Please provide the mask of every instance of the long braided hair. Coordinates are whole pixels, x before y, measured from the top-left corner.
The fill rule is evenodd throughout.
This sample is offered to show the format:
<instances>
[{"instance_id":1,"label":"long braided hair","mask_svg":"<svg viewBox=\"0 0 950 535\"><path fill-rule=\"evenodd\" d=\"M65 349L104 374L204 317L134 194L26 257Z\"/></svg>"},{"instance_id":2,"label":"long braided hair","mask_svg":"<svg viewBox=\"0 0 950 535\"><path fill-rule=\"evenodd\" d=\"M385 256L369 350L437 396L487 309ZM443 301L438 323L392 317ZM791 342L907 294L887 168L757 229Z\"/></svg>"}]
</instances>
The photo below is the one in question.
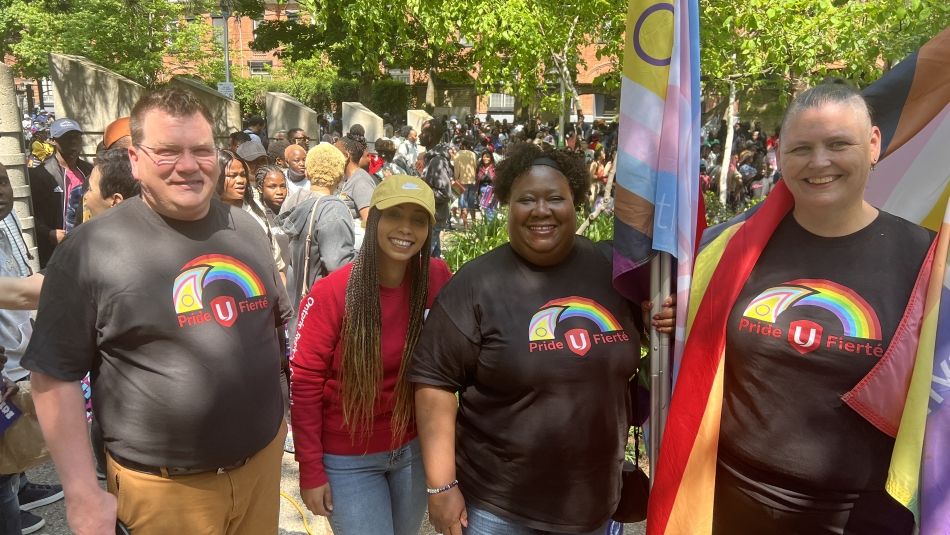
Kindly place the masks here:
<instances>
[{"instance_id":1,"label":"long braided hair","mask_svg":"<svg viewBox=\"0 0 950 535\"><path fill-rule=\"evenodd\" d=\"M351 437L355 442L358 431L368 437L373 425L378 391L383 379L383 366L381 352L381 311L379 285L377 232L381 211L372 206L367 221L364 246L354 262L345 293L345 306L342 332L343 354L340 373L342 390L342 407L344 423L350 430ZM392 419L393 445L397 444L405 435L413 417L412 386L405 378L412 352L420 336L427 299L432 228L430 223L429 233L419 253L409 261L410 293L409 323L395 390L396 398Z\"/></svg>"}]
</instances>

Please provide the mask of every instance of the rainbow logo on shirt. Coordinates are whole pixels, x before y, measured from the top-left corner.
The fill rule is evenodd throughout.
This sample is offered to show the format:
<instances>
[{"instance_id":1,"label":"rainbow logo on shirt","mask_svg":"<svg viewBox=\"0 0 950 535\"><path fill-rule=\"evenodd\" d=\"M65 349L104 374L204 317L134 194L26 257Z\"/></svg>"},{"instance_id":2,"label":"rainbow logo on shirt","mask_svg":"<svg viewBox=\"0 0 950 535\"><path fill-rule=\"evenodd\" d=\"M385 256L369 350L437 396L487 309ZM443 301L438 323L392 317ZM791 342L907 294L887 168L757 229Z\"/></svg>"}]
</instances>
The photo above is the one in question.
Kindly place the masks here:
<instances>
[{"instance_id":1,"label":"rainbow logo on shirt","mask_svg":"<svg viewBox=\"0 0 950 535\"><path fill-rule=\"evenodd\" d=\"M230 256L219 254L210 254L197 257L183 266L173 285L173 300L180 327L202 323L213 318L226 327L232 326L239 313L267 308L267 301L264 286L259 276L244 263ZM204 291L210 284L218 281L227 281L237 286L241 291L245 299L237 303L232 296L216 296L210 302L212 313L205 311L205 300Z\"/></svg>"},{"instance_id":2,"label":"rainbow logo on shirt","mask_svg":"<svg viewBox=\"0 0 950 535\"><path fill-rule=\"evenodd\" d=\"M776 338L786 338L793 349L804 355L820 348L871 357L882 357L885 351L881 325L878 317L867 301L851 289L834 282L822 279L798 279L768 289L757 295L746 307L739 322L739 333ZM826 326L819 323L820 318L801 318L790 322L787 328L776 324L780 315L790 308L813 307L829 312L835 316L840 324L842 334L826 333Z\"/></svg>"},{"instance_id":3,"label":"rainbow logo on shirt","mask_svg":"<svg viewBox=\"0 0 950 535\"><path fill-rule=\"evenodd\" d=\"M882 338L882 330L878 317L867 301L851 289L831 281L820 279L799 279L766 290L753 299L744 311L743 316L749 318L775 324L779 315L793 307L814 306L834 314L842 324L844 336L856 338L879 340Z\"/></svg>"},{"instance_id":4,"label":"rainbow logo on shirt","mask_svg":"<svg viewBox=\"0 0 950 535\"><path fill-rule=\"evenodd\" d=\"M534 314L529 325L529 352L544 351L567 348L583 358L592 346L601 343L629 342L629 337L615 318L606 308L591 299L575 296L571 296L549 301ZM599 333L592 336L586 329L572 329L565 333L565 341L556 340L555 332L558 322L572 318L581 318L589 320L597 327ZM605 333L619 332L615 335L605 335Z\"/></svg>"}]
</instances>

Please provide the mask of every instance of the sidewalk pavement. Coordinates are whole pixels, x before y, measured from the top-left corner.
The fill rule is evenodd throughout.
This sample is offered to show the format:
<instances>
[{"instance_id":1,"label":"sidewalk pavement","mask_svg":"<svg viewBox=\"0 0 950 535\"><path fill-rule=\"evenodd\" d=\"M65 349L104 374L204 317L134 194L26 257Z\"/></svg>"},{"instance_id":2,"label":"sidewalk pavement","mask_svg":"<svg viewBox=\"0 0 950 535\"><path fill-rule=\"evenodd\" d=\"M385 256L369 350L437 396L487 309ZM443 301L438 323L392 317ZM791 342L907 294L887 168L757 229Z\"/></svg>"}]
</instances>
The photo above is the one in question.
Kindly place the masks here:
<instances>
[{"instance_id":1,"label":"sidewalk pavement","mask_svg":"<svg viewBox=\"0 0 950 535\"><path fill-rule=\"evenodd\" d=\"M292 454L285 453L282 462L282 474L281 491L290 496L299 504L303 510L312 533L316 535L333 535L324 517L316 517L307 511L300 500L298 482L298 468ZM46 526L35 535L70 535L66 522L64 502L60 501L53 504L33 510L32 512L41 516L46 520ZM301 514L286 498L281 497L279 528L279 535L307 535ZM28 478L31 482L49 484L60 483L51 462L28 471ZM641 535L645 533L643 523L626 525L625 530L626 535ZM436 535L426 519L423 523L420 535Z\"/></svg>"}]
</instances>

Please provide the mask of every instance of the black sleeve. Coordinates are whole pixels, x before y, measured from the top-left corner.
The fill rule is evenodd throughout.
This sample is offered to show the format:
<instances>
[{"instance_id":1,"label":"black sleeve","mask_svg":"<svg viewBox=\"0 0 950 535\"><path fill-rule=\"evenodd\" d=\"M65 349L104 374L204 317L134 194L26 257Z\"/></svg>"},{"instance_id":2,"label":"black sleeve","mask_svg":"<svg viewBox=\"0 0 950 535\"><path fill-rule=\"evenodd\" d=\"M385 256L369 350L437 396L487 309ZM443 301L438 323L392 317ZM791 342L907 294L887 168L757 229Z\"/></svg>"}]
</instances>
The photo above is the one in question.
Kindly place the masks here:
<instances>
[{"instance_id":1,"label":"black sleeve","mask_svg":"<svg viewBox=\"0 0 950 535\"><path fill-rule=\"evenodd\" d=\"M55 257L46 267L34 331L22 362L24 368L42 373L63 381L78 381L93 369L97 353L97 306L89 293L77 280L78 264L76 247L67 247L70 240L66 240Z\"/></svg>"},{"instance_id":2,"label":"black sleeve","mask_svg":"<svg viewBox=\"0 0 950 535\"><path fill-rule=\"evenodd\" d=\"M460 391L473 382L480 349L480 339L474 319L473 309L464 310L461 306L453 310L464 323L469 323L470 327L464 329L471 332L466 333L452 320L452 316L438 300L430 310L418 343L414 350L412 364L407 378L410 382L446 388L455 391Z\"/></svg>"},{"instance_id":3,"label":"black sleeve","mask_svg":"<svg viewBox=\"0 0 950 535\"><path fill-rule=\"evenodd\" d=\"M52 195L52 188L49 183L51 179L49 175L42 166L30 169L29 175L31 196L34 208L34 217L37 241L42 240L46 243L49 243L48 233L55 225L55 221L51 220L50 215L52 211L50 205Z\"/></svg>"}]
</instances>

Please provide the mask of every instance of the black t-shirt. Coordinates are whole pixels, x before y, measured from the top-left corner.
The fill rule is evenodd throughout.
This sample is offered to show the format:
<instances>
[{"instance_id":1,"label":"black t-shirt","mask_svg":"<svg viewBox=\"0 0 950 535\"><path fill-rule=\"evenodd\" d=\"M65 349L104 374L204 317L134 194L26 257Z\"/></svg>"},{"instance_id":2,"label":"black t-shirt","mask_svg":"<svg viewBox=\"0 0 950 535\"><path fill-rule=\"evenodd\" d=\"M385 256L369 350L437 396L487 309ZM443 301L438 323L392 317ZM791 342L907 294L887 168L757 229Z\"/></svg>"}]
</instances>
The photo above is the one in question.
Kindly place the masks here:
<instances>
[{"instance_id":1,"label":"black t-shirt","mask_svg":"<svg viewBox=\"0 0 950 535\"><path fill-rule=\"evenodd\" d=\"M198 468L212 468L231 464L262 449L275 435L284 411L279 382L280 358L276 329L289 315L286 294L279 283L268 240L250 215L214 200L207 216L193 223L162 218L136 197L73 231L57 249L46 270L35 331L23 361L24 367L66 381L77 381L92 370L94 410L101 423L107 450L120 457L144 465Z\"/></svg>"},{"instance_id":2,"label":"black t-shirt","mask_svg":"<svg viewBox=\"0 0 950 535\"><path fill-rule=\"evenodd\" d=\"M774 494L777 489L787 489L807 503L809 495L819 501L835 492L871 492L883 489L894 440L871 425L842 401L841 396L852 389L877 363L885 353L900 320L933 237L931 232L882 211L870 225L848 236L833 238L818 237L804 230L790 214L779 225L759 259L728 318L724 394L720 441L720 461L748 478L762 482L762 495Z\"/></svg>"},{"instance_id":3,"label":"black t-shirt","mask_svg":"<svg viewBox=\"0 0 950 535\"><path fill-rule=\"evenodd\" d=\"M441 291L430 312L415 352L410 381L460 391L456 444L457 477L466 500L530 528L563 532L589 531L606 522L619 500L621 469L630 418L628 380L637 370L640 351L633 306L612 289L611 262L588 240L578 237L573 252L561 265L543 268L526 263L507 244L466 264Z\"/></svg>"}]
</instances>

